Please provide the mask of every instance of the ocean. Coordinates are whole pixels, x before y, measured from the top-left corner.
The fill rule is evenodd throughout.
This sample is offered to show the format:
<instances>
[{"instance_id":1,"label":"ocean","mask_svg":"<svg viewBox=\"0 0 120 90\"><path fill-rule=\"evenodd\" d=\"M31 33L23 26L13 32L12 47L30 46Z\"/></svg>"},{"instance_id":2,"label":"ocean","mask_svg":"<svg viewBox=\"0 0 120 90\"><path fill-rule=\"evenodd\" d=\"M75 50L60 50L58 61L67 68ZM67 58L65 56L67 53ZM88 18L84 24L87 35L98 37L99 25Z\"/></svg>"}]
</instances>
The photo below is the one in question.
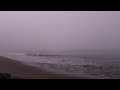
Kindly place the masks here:
<instances>
[{"instance_id":1,"label":"ocean","mask_svg":"<svg viewBox=\"0 0 120 90\"><path fill-rule=\"evenodd\" d=\"M120 79L120 52L118 51L81 51L81 52L65 54L65 53L58 55L53 55L35 56L29 56L25 54L27 53L9 52L0 53L0 56L4 56L5 57L11 58L11 59L19 61L26 65L30 65L47 71L49 72L58 73L62 74L61 73L68 75L80 77L94 79Z\"/></svg>"}]
</instances>

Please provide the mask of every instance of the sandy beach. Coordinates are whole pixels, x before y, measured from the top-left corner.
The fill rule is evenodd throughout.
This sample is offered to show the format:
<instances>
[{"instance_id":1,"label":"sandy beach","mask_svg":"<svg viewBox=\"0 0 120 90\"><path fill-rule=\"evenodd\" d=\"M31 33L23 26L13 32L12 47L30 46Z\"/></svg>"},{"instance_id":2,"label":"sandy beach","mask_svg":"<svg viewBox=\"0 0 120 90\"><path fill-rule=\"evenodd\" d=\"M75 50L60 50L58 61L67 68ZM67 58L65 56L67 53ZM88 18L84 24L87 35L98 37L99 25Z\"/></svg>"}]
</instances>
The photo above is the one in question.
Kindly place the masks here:
<instances>
[{"instance_id":1,"label":"sandy beach","mask_svg":"<svg viewBox=\"0 0 120 90\"><path fill-rule=\"evenodd\" d=\"M59 74L51 73L36 67L25 65L20 62L13 60L10 59L2 56L0 56L0 73L8 73L15 77L19 77L25 79L78 79L78 77L74 77L66 75L60 74L62 75Z\"/></svg>"}]
</instances>

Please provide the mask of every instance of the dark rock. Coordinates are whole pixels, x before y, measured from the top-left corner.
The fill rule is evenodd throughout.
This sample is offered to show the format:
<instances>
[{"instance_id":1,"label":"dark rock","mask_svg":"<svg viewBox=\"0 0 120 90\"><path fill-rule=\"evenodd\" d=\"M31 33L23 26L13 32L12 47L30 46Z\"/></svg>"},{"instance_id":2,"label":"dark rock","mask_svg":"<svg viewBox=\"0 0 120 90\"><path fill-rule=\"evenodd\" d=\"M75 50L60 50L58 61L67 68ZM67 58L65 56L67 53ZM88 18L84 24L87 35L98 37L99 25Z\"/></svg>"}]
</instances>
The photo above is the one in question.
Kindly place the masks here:
<instances>
[{"instance_id":1,"label":"dark rock","mask_svg":"<svg viewBox=\"0 0 120 90\"><path fill-rule=\"evenodd\" d=\"M8 73L0 73L0 79L11 79L11 75Z\"/></svg>"},{"instance_id":2,"label":"dark rock","mask_svg":"<svg viewBox=\"0 0 120 90\"><path fill-rule=\"evenodd\" d=\"M13 77L8 73L0 73L0 79L22 79L18 77Z\"/></svg>"},{"instance_id":3,"label":"dark rock","mask_svg":"<svg viewBox=\"0 0 120 90\"><path fill-rule=\"evenodd\" d=\"M12 79L21 79L23 78L16 77L12 77Z\"/></svg>"},{"instance_id":4,"label":"dark rock","mask_svg":"<svg viewBox=\"0 0 120 90\"><path fill-rule=\"evenodd\" d=\"M89 65L83 65L83 67L92 67Z\"/></svg>"}]
</instances>

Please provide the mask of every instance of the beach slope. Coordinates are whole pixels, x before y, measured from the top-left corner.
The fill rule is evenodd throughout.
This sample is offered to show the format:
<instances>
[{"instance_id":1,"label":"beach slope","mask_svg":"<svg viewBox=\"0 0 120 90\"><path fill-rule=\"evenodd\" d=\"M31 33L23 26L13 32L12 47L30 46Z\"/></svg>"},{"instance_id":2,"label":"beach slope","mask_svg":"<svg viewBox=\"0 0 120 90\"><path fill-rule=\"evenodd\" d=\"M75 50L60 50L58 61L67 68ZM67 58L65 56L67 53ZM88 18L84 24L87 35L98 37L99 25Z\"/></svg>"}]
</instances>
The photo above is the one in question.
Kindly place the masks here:
<instances>
[{"instance_id":1,"label":"beach slope","mask_svg":"<svg viewBox=\"0 0 120 90\"><path fill-rule=\"evenodd\" d=\"M10 74L14 77L19 77L25 79L78 79L78 77L76 77L60 74L62 75L59 74L51 73L36 67L31 66L22 64L21 62L10 59L2 56L0 56L0 73L9 73Z\"/></svg>"}]
</instances>

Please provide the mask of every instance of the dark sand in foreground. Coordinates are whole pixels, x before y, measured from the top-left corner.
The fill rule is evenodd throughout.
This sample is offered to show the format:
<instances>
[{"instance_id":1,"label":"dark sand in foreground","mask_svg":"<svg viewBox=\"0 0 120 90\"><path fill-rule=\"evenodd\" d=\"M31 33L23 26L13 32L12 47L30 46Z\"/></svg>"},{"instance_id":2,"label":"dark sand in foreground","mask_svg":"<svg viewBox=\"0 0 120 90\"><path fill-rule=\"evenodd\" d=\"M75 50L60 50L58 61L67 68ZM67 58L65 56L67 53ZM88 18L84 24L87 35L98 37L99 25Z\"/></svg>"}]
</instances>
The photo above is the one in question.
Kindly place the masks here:
<instances>
[{"instance_id":1,"label":"dark sand in foreground","mask_svg":"<svg viewBox=\"0 0 120 90\"><path fill-rule=\"evenodd\" d=\"M17 61L11 60L11 59L0 56L0 73L8 73L15 77L19 77L25 79L81 79L83 78L74 77L66 75L61 74L60 76L60 74L56 74L48 72L44 70L39 69L39 68L26 65L23 64Z\"/></svg>"}]
</instances>

